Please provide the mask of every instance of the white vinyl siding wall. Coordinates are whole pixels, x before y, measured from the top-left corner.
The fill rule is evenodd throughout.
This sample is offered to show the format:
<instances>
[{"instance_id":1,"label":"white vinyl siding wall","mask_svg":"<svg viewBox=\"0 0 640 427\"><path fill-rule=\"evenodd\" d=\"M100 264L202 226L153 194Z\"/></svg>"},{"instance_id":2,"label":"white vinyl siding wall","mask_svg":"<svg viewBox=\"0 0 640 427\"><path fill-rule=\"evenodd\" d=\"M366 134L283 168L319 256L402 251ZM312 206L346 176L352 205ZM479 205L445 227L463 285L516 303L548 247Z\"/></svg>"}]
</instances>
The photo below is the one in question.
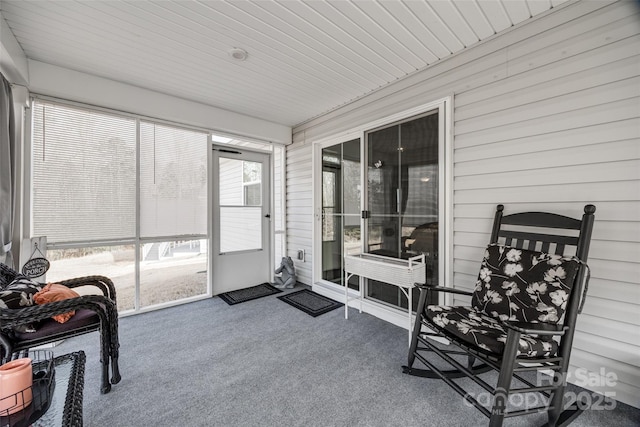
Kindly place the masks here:
<instances>
[{"instance_id":1,"label":"white vinyl siding wall","mask_svg":"<svg viewBox=\"0 0 640 427\"><path fill-rule=\"evenodd\" d=\"M307 284L312 284L312 241L311 237L312 229L312 155L311 144L296 144L287 146L286 157L286 205L287 253L294 261L298 281ZM303 262L296 259L297 250L304 250L306 254L306 260Z\"/></svg>"},{"instance_id":2,"label":"white vinyl siding wall","mask_svg":"<svg viewBox=\"0 0 640 427\"><path fill-rule=\"evenodd\" d=\"M592 272L587 302L579 318L571 364L597 373L602 368L617 375L616 399L640 408L640 179L640 7L632 1L608 2L583 1L569 4L456 55L425 70L294 129L294 142L287 150L288 248L311 248L312 196L311 148L314 141L452 94L454 107L453 229L445 230L453 245L452 269L455 286L472 290L497 203L504 203L507 211L546 210L579 217L585 204L592 203L598 207L589 260ZM310 254L305 265L297 264L302 282L311 283Z\"/></svg>"}]
</instances>

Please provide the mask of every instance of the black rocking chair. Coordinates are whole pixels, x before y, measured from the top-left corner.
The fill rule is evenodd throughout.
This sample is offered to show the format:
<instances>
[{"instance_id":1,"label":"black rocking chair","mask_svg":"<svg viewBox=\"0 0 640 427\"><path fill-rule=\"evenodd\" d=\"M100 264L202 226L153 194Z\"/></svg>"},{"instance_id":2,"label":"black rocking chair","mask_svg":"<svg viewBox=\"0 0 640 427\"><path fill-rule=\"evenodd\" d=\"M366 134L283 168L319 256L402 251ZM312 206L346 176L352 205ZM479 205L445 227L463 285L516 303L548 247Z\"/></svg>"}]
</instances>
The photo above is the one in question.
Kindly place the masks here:
<instances>
[{"instance_id":1,"label":"black rocking chair","mask_svg":"<svg viewBox=\"0 0 640 427\"><path fill-rule=\"evenodd\" d=\"M489 427L501 426L504 418L546 412L548 416L548 426L567 425L578 416L583 405L565 409L564 392L577 315L582 311L590 272L586 264L594 220L595 205L585 205L582 220L550 213L532 212L503 215L504 206L498 204L490 239L473 292L438 286L420 286L420 295L407 365L402 367L405 373L428 378L440 378L490 419ZM471 306L427 305L432 291L471 296ZM488 392L490 405L484 405L467 390L456 380L468 378ZM520 403L532 392L542 403L532 408L509 404L510 396L520 394ZM497 384L492 385L479 376L493 370L498 372ZM441 369L435 361L445 362L447 369ZM551 381L540 381L541 377L551 379L550 371L554 374ZM419 360L425 367L413 366ZM442 344L443 337L450 345Z\"/></svg>"},{"instance_id":2,"label":"black rocking chair","mask_svg":"<svg viewBox=\"0 0 640 427\"><path fill-rule=\"evenodd\" d=\"M118 363L119 346L118 329L118 317L115 288L111 280L103 276L89 276L57 282L69 288L92 287L99 290L100 295L86 295L38 305L31 305L20 308L0 308L0 360L4 363L31 348L90 332L100 331L100 359L102 367L101 393L108 393L111 389L111 385L119 382L121 378ZM72 311L76 313L67 321L61 324L51 318L55 315L63 315ZM25 325L38 324L36 331L26 331ZM10 271L6 266L1 266L5 272ZM111 379L109 379L109 368L111 364Z\"/></svg>"}]
</instances>

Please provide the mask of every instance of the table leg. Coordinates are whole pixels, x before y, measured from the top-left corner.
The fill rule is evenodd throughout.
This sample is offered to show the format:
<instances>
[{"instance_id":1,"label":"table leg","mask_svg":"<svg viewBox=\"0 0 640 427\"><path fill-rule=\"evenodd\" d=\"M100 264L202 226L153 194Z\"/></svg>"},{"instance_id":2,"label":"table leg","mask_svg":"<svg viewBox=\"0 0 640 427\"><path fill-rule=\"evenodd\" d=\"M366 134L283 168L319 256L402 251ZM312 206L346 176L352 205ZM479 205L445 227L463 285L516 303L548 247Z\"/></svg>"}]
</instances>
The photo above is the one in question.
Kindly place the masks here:
<instances>
[{"instance_id":1,"label":"table leg","mask_svg":"<svg viewBox=\"0 0 640 427\"><path fill-rule=\"evenodd\" d=\"M412 295L413 293L411 288L409 288L408 291L408 317L409 323L408 328L409 342L409 346L411 346L412 332L412 323L413 325L411 313L412 315Z\"/></svg>"},{"instance_id":2,"label":"table leg","mask_svg":"<svg viewBox=\"0 0 640 427\"><path fill-rule=\"evenodd\" d=\"M348 294L348 286L349 280L353 274L347 274L346 278L345 279L345 319L348 319L348 303L349 299Z\"/></svg>"},{"instance_id":3,"label":"table leg","mask_svg":"<svg viewBox=\"0 0 640 427\"><path fill-rule=\"evenodd\" d=\"M360 306L359 310L360 314L362 313L363 299L364 299L365 287L364 283L365 279L361 276L359 278L359 284L360 302Z\"/></svg>"}]
</instances>

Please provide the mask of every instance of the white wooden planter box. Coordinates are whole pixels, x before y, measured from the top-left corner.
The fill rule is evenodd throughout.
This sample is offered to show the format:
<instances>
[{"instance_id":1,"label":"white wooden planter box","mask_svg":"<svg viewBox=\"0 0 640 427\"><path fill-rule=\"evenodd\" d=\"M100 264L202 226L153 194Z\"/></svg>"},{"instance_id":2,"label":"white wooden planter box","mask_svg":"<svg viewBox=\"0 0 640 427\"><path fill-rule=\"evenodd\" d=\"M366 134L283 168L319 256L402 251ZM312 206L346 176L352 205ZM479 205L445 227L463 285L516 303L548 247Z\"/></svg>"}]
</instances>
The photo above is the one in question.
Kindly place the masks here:
<instances>
[{"instance_id":1,"label":"white wooden planter box","mask_svg":"<svg viewBox=\"0 0 640 427\"><path fill-rule=\"evenodd\" d=\"M359 276L398 286L404 288L411 288L416 283L425 284L426 272L425 256L421 255L405 260L386 257L364 253L366 254L348 255L345 256L345 271Z\"/></svg>"},{"instance_id":2,"label":"white wooden planter box","mask_svg":"<svg viewBox=\"0 0 640 427\"><path fill-rule=\"evenodd\" d=\"M408 299L408 319L409 341L411 340L412 322L412 289L416 283L425 284L426 272L425 255L423 254L413 257L407 260L386 257L364 253L366 254L348 255L344 256L345 263L346 283L348 283L350 277L354 275L398 286ZM348 319L348 304L349 300L348 291L348 286L345 286L345 319ZM364 296L362 286L360 286L360 312L362 312L362 301Z\"/></svg>"}]
</instances>

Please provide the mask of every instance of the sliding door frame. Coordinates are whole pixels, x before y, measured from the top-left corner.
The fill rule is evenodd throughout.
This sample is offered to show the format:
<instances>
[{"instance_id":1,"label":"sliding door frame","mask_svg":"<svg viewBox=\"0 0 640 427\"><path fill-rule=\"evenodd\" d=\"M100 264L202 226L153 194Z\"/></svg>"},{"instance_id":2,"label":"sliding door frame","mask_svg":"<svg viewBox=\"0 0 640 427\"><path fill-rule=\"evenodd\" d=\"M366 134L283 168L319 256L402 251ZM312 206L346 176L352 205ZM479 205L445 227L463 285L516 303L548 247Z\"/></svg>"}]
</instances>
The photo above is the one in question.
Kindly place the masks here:
<instances>
[{"instance_id":1,"label":"sliding door frame","mask_svg":"<svg viewBox=\"0 0 640 427\"><path fill-rule=\"evenodd\" d=\"M360 139L361 161L361 185L363 189L361 200L361 211L366 209L368 196L365 191L366 179L366 132L437 110L439 115L438 122L440 162L439 173L439 220L442 225L438 245L440 256L438 261L439 265L438 282L444 286L450 286L452 282L453 266L452 254L453 250L453 126L452 118L453 110L453 96L449 96L357 126L349 130L313 142L312 159L312 192L313 211L312 226L313 248L312 286L315 291L338 300L344 300L344 287L322 279L322 149L356 139ZM392 308L365 298L363 310L400 326L406 327L406 314L404 310ZM350 296L359 296L361 292L349 289ZM364 231L365 221L361 219L361 230ZM449 297L443 302L450 303ZM360 304L354 300L353 304ZM364 235L362 241L364 246Z\"/></svg>"}]
</instances>

